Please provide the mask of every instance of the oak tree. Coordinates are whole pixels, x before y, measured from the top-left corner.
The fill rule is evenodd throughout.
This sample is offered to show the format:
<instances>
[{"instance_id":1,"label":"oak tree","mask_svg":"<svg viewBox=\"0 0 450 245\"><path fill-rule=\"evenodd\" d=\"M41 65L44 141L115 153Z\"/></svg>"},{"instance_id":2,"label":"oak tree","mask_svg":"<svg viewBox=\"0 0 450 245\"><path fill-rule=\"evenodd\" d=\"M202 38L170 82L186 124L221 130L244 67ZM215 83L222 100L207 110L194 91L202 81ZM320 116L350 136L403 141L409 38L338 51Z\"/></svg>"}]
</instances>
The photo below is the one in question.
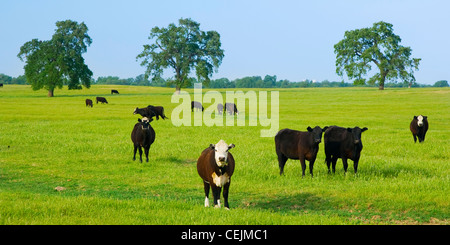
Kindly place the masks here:
<instances>
[{"instance_id":1,"label":"oak tree","mask_svg":"<svg viewBox=\"0 0 450 245\"><path fill-rule=\"evenodd\" d=\"M33 90L46 89L49 97L53 97L55 88L62 88L63 84L68 84L68 89L81 89L80 83L87 88L89 88L92 75L94 75L85 63L82 54L86 52L88 46L93 42L87 33L88 29L83 21L80 25L75 21L69 20L56 22L57 28L51 40L42 41L35 39L25 43L20 49L18 58L27 63L24 67L26 79L31 85Z\"/></svg>"},{"instance_id":2,"label":"oak tree","mask_svg":"<svg viewBox=\"0 0 450 245\"><path fill-rule=\"evenodd\" d=\"M169 68L173 70L175 74L175 84L177 93L180 89L191 85L192 79L188 78L192 69L195 69L197 80L207 85L213 72L217 70L221 63L224 56L224 52L221 48L220 36L218 32L214 31L204 31L200 30L200 24L190 19L182 19L179 20L178 25L172 23L166 28L154 27L151 31L149 38L152 42L143 46L144 50L135 59L143 59L140 65L147 68L145 74L145 79L151 76L154 81L158 80L162 76L163 70Z\"/></svg>"},{"instance_id":3,"label":"oak tree","mask_svg":"<svg viewBox=\"0 0 450 245\"><path fill-rule=\"evenodd\" d=\"M371 69L373 63L378 69L378 73L369 78L367 82L372 85L378 84L380 91L384 89L385 81L389 80L395 82L399 79L411 85L415 80L414 74L414 70L418 70L420 58L410 58L412 52L411 48L400 45L401 39L398 35L394 34L392 24L381 21L373 24L372 28L363 28L345 32L344 39L334 45L336 57L336 71L338 75L343 76L344 71L350 79L355 79L353 84L365 84L366 80L363 78Z\"/></svg>"}]
</instances>

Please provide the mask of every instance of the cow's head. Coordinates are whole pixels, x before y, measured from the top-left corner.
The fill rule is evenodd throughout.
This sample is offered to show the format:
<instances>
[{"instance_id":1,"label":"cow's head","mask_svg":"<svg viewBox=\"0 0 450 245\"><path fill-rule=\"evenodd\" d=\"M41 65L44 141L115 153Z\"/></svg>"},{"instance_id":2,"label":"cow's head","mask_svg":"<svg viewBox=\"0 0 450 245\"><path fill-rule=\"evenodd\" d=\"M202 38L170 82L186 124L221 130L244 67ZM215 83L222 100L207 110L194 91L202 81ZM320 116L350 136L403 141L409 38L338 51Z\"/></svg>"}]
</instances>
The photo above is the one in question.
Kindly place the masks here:
<instances>
[{"instance_id":1,"label":"cow's head","mask_svg":"<svg viewBox=\"0 0 450 245\"><path fill-rule=\"evenodd\" d=\"M144 131L149 130L150 125L149 127L151 121L153 121L153 120L151 117L150 119L146 117L143 117L141 121L141 119L137 119L139 120L137 121L141 123L142 130Z\"/></svg>"},{"instance_id":2,"label":"cow's head","mask_svg":"<svg viewBox=\"0 0 450 245\"><path fill-rule=\"evenodd\" d=\"M133 114L137 114L138 113L138 109L139 109L137 106L136 108L133 113Z\"/></svg>"},{"instance_id":3,"label":"cow's head","mask_svg":"<svg viewBox=\"0 0 450 245\"><path fill-rule=\"evenodd\" d=\"M355 128L347 128L347 131L351 133L352 133L354 140L354 144L357 144L361 142L361 136L362 132L366 131L367 130L369 129L366 127L362 128L362 129L358 127L353 127Z\"/></svg>"},{"instance_id":4,"label":"cow's head","mask_svg":"<svg viewBox=\"0 0 450 245\"><path fill-rule=\"evenodd\" d=\"M233 144L228 145L224 140L220 140L217 144L210 144L210 148L214 150L215 152L215 158L216 164L220 167L226 166L228 163L227 159L228 155L228 150L235 147L235 145Z\"/></svg>"},{"instance_id":5,"label":"cow's head","mask_svg":"<svg viewBox=\"0 0 450 245\"><path fill-rule=\"evenodd\" d=\"M308 132L309 132L313 134L313 138L315 143L317 144L321 142L322 134L328 127L329 126L324 127L323 129L318 126L317 126L314 128L309 127L307 128Z\"/></svg>"},{"instance_id":6,"label":"cow's head","mask_svg":"<svg viewBox=\"0 0 450 245\"><path fill-rule=\"evenodd\" d=\"M427 116L424 116L420 115L418 116L414 116L414 119L418 120L417 121L417 125L420 127L422 127L424 123L423 123L426 118L427 120Z\"/></svg>"}]
</instances>

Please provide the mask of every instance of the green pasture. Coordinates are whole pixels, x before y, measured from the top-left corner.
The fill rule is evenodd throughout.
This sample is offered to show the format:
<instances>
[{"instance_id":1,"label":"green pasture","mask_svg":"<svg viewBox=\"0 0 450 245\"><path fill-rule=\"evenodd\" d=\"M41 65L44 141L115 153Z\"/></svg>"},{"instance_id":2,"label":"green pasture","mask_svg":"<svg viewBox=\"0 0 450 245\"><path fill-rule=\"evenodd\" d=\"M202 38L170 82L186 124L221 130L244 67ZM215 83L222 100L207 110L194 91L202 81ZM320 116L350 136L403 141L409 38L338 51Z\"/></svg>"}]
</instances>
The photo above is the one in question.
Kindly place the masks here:
<instances>
[{"instance_id":1,"label":"green pasture","mask_svg":"<svg viewBox=\"0 0 450 245\"><path fill-rule=\"evenodd\" d=\"M175 127L170 119L154 121L152 125L156 132L156 139L150 150L150 162L132 161L131 131L139 116L132 114L135 107L144 107L150 104L164 106L168 118L177 104L170 103L174 88L93 85L90 89L70 91L66 88L55 91L55 97L49 99L45 90L35 91L24 85L5 85L0 91L0 225L29 224L268 224L450 224L450 88L388 89L380 92L377 88L327 88L279 89L279 129L288 128L305 131L307 127L337 125L347 127L369 127L362 135L363 148L357 176L353 172L353 162L349 160L349 172L344 176L341 159L337 163L336 174L328 174L325 162L324 147L322 142L314 168L314 179L308 174L301 179L301 166L297 160L288 160L284 175L280 177L273 138L260 138L261 126L185 126ZM221 139L236 145L231 151L236 161L236 167L231 183L229 199L231 210L204 207L203 184L196 170L196 161L203 149ZM424 143L415 143L408 127L413 116L420 114L428 116L430 127ZM95 96L105 96L110 104L95 104ZM84 102L87 97L94 101L94 108L86 108ZM119 89L120 95L110 95L110 89ZM193 99L193 89L184 89L190 92ZM218 89L225 96L226 90ZM224 120L233 120L228 115Z\"/></svg>"}]
</instances>

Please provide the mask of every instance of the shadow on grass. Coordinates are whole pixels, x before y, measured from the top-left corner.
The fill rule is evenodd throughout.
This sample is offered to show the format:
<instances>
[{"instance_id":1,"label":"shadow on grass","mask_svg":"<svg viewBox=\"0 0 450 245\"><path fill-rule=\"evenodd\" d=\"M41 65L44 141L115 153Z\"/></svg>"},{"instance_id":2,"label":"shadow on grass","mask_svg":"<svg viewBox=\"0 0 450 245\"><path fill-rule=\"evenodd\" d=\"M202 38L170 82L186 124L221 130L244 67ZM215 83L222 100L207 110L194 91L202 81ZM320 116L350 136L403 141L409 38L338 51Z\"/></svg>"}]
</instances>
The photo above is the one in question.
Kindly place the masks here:
<instances>
[{"instance_id":1,"label":"shadow on grass","mask_svg":"<svg viewBox=\"0 0 450 245\"><path fill-rule=\"evenodd\" d=\"M276 212L286 212L293 211L297 212L314 211L325 211L333 209L333 204L328 200L309 193L299 193L292 195L275 197L273 198L266 198L252 201L252 202L249 206L251 207L270 210Z\"/></svg>"}]
</instances>

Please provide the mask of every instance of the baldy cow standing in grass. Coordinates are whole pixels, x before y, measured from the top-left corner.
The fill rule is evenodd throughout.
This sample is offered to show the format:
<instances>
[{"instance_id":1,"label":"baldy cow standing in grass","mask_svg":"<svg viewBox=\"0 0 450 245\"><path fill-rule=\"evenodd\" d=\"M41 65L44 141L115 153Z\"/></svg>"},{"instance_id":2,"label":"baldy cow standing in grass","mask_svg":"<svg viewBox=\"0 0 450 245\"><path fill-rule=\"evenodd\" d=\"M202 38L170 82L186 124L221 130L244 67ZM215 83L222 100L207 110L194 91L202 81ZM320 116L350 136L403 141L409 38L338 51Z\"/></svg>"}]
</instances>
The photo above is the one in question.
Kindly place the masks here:
<instances>
[{"instance_id":1,"label":"baldy cow standing in grass","mask_svg":"<svg viewBox=\"0 0 450 245\"><path fill-rule=\"evenodd\" d=\"M410 131L412 132L414 139L415 144L417 140L417 138L419 139L419 143L421 143L425 140L425 136L428 129L428 123L427 116L424 116L420 115L418 116L414 116L413 119L410 124Z\"/></svg>"},{"instance_id":2,"label":"baldy cow standing in grass","mask_svg":"<svg viewBox=\"0 0 450 245\"><path fill-rule=\"evenodd\" d=\"M220 207L220 195L222 186L224 187L223 194L225 208L229 209L228 196L231 179L235 166L235 162L233 156L228 150L235 147L234 143L229 145L223 140L220 140L216 145L212 144L202 152L197 162L197 170L204 183L205 199L205 207L209 207L209 194L210 186L213 193L214 203L214 207Z\"/></svg>"}]
</instances>

